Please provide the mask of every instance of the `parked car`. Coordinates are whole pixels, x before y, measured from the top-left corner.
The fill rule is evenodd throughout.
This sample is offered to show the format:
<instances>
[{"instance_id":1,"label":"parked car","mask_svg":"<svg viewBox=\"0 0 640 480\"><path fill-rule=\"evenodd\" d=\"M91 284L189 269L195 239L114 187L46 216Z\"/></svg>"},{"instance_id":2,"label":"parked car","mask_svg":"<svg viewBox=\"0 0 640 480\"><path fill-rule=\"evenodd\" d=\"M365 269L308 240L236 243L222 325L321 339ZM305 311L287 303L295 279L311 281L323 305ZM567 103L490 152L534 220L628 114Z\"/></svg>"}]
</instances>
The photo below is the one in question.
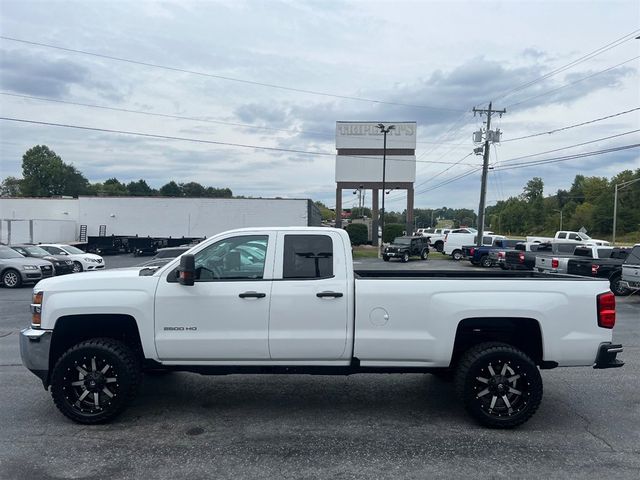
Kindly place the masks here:
<instances>
[{"instance_id":1,"label":"parked car","mask_svg":"<svg viewBox=\"0 0 640 480\"><path fill-rule=\"evenodd\" d=\"M450 255L454 260L458 261L463 258L463 246L474 246L477 242L477 233L463 232L454 230L447 235L443 249L443 253ZM501 235L484 234L482 241L482 246L491 246L496 239L506 239Z\"/></svg>"},{"instance_id":2,"label":"parked car","mask_svg":"<svg viewBox=\"0 0 640 480\"><path fill-rule=\"evenodd\" d=\"M74 265L72 260L69 260L67 256L59 255L53 255L37 245L20 244L22 245L12 245L11 248L26 257L37 258L48 261L53 265L55 271L55 275L61 275L73 273Z\"/></svg>"},{"instance_id":3,"label":"parked car","mask_svg":"<svg viewBox=\"0 0 640 480\"><path fill-rule=\"evenodd\" d=\"M609 242L604 240L594 239L585 233L574 231L557 231L554 237L538 237L532 236L526 237L527 242L545 243L550 242L575 242L583 244L591 244L601 246L610 246Z\"/></svg>"},{"instance_id":4,"label":"parked car","mask_svg":"<svg viewBox=\"0 0 640 480\"><path fill-rule=\"evenodd\" d=\"M627 257L622 267L622 280L627 288L634 289L640 289L640 244L636 244Z\"/></svg>"},{"instance_id":5,"label":"parked car","mask_svg":"<svg viewBox=\"0 0 640 480\"><path fill-rule=\"evenodd\" d=\"M535 266L536 256L539 252L557 252L566 250L571 252L576 248L574 243L569 244L565 247L563 243L549 243L527 242L517 243L513 250L505 251L505 262L504 260L505 269L512 270L533 270Z\"/></svg>"},{"instance_id":6,"label":"parked car","mask_svg":"<svg viewBox=\"0 0 640 480\"><path fill-rule=\"evenodd\" d=\"M490 256L491 251L504 251L513 247L521 241L519 240L513 240L502 238L495 238L492 245L484 245L480 247L475 246L463 246L463 256L469 260L474 265L480 265L486 268L492 267L495 264Z\"/></svg>"},{"instance_id":7,"label":"parked car","mask_svg":"<svg viewBox=\"0 0 640 480\"><path fill-rule=\"evenodd\" d=\"M24 283L34 283L45 278L53 277L54 273L53 265L48 261L35 258L27 258L11 248L6 246L0 245L0 282L7 288L15 288L19 287Z\"/></svg>"},{"instance_id":8,"label":"parked car","mask_svg":"<svg viewBox=\"0 0 640 480\"><path fill-rule=\"evenodd\" d=\"M628 250L622 249L610 249L610 256L595 259L577 256L569 259L567 263L567 273L574 275L587 276L608 279L611 291L617 296L626 296L633 292L622 279L622 266L628 254Z\"/></svg>"},{"instance_id":9,"label":"parked car","mask_svg":"<svg viewBox=\"0 0 640 480\"><path fill-rule=\"evenodd\" d=\"M346 231L315 227L241 229L216 235L149 275L125 269L103 274L68 275L45 280L35 287L30 325L19 333L22 363L40 378L60 412L79 424L105 423L120 414L133 400L145 366L210 374L279 374L438 373L454 371L461 400L469 414L481 424L495 428L514 428L532 417L542 402L543 386L540 370L562 367L617 368L624 364L617 357L624 347L611 341L615 320L615 299L604 280L568 276L551 277L534 272L354 270L350 240ZM267 253L242 260L241 249Z\"/></svg>"},{"instance_id":10,"label":"parked car","mask_svg":"<svg viewBox=\"0 0 640 480\"><path fill-rule=\"evenodd\" d=\"M411 256L419 256L423 260L427 260L429 251L428 240L427 238L421 236L413 237L408 237L396 237L390 245L384 248L383 253L383 260L388 261L392 258L397 258L404 262L408 262Z\"/></svg>"},{"instance_id":11,"label":"parked car","mask_svg":"<svg viewBox=\"0 0 640 480\"><path fill-rule=\"evenodd\" d=\"M105 268L105 264L104 260L101 256L94 254L85 252L76 247L64 244L39 244L38 246L42 248L51 254L64 256L73 262L73 269L74 273L96 270Z\"/></svg>"},{"instance_id":12,"label":"parked car","mask_svg":"<svg viewBox=\"0 0 640 480\"><path fill-rule=\"evenodd\" d=\"M539 272L552 273L567 273L568 263L569 260L576 257L581 257L589 259L609 258L614 251L613 247L590 245L581 245L575 246L564 254L560 249L557 253L546 254L539 251L535 261L535 267ZM567 245L571 246L571 242Z\"/></svg>"},{"instance_id":13,"label":"parked car","mask_svg":"<svg viewBox=\"0 0 640 480\"><path fill-rule=\"evenodd\" d=\"M420 231L421 229L418 230L417 234L427 237L431 246L438 252L442 252L446 235L452 231L452 229L446 228L430 228L428 229L423 229L424 231Z\"/></svg>"}]
</instances>

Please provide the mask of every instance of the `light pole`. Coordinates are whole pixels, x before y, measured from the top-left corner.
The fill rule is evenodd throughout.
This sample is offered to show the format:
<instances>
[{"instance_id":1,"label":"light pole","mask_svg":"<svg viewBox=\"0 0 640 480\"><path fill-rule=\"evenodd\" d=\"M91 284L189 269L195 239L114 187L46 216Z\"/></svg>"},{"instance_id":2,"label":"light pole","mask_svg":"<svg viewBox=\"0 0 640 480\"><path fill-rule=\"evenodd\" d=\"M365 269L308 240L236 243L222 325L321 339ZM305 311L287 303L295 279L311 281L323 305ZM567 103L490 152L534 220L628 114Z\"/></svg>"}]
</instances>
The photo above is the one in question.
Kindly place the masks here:
<instances>
[{"instance_id":1,"label":"light pole","mask_svg":"<svg viewBox=\"0 0 640 480\"><path fill-rule=\"evenodd\" d=\"M618 190L636 182L640 181L640 177L635 179L631 180L617 184L615 184L614 191L614 202L613 223L612 244L615 245L616 238L617 218L617 204Z\"/></svg>"},{"instance_id":2,"label":"light pole","mask_svg":"<svg viewBox=\"0 0 640 480\"><path fill-rule=\"evenodd\" d=\"M391 130L395 129L395 125L390 125L386 127L383 123L379 123L378 127L383 134L384 138L383 143L383 161L382 184L382 204L380 214L380 222L381 226L382 238L380 244L381 251L383 250L384 228L385 202L386 176L386 155L387 135Z\"/></svg>"},{"instance_id":3,"label":"light pole","mask_svg":"<svg viewBox=\"0 0 640 480\"><path fill-rule=\"evenodd\" d=\"M563 209L555 210L555 211L560 213L559 221L559 230L562 231L563 229Z\"/></svg>"}]
</instances>

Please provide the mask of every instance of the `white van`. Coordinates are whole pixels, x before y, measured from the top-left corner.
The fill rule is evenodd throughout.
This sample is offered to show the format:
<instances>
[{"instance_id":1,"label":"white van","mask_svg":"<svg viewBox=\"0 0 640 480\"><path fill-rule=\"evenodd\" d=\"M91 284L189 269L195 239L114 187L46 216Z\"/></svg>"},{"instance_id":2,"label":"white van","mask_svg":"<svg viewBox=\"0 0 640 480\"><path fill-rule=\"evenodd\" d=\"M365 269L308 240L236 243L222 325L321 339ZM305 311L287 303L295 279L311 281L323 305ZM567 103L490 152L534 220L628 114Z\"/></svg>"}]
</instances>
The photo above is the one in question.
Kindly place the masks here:
<instances>
[{"instance_id":1,"label":"white van","mask_svg":"<svg viewBox=\"0 0 640 480\"><path fill-rule=\"evenodd\" d=\"M445 239L443 251L444 254L451 255L453 259L457 261L461 260L463 256L462 247L469 245L476 245L477 233L466 233L453 231L448 234ZM506 237L502 235L484 235L482 241L482 245L491 246L495 239L505 239Z\"/></svg>"}]
</instances>

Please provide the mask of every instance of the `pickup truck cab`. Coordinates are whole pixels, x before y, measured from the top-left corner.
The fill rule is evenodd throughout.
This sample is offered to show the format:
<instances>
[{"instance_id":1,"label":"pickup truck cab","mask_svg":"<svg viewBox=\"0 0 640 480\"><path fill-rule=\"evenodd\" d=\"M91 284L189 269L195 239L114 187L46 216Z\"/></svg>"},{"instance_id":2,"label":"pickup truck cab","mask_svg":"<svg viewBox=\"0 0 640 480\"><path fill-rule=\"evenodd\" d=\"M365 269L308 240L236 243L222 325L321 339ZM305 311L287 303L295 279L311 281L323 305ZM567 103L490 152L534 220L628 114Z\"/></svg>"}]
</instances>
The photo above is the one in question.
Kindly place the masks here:
<instances>
[{"instance_id":1,"label":"pickup truck cab","mask_svg":"<svg viewBox=\"0 0 640 480\"><path fill-rule=\"evenodd\" d=\"M577 257L590 259L609 258L613 251L613 247L590 245L580 245L571 247L571 243L565 245L569 247L558 247L557 252L549 254L544 253L536 255L535 267L539 272L550 273L568 273L568 263L570 259Z\"/></svg>"},{"instance_id":2,"label":"pickup truck cab","mask_svg":"<svg viewBox=\"0 0 640 480\"><path fill-rule=\"evenodd\" d=\"M388 261L392 258L397 258L403 262L408 262L411 256L418 256L423 260L427 260L429 251L429 243L427 238L420 236L408 237L396 237L391 244L385 247L383 251L383 260Z\"/></svg>"},{"instance_id":3,"label":"pickup truck cab","mask_svg":"<svg viewBox=\"0 0 640 480\"><path fill-rule=\"evenodd\" d=\"M605 281L579 277L547 276L531 272L379 270L354 271L349 237L344 230L308 227L239 229L215 235L159 269L118 269L45 279L34 289L32 325L20 332L20 347L23 364L40 378L62 414L82 424L104 423L122 412L134 397L145 368L189 371L203 374L284 373L342 375L361 373L415 373L454 374L458 393L471 416L485 426L510 429L527 421L538 408L543 394L540 370L570 365L609 369L623 365L616 357L623 346L611 344L615 317L615 299Z\"/></svg>"},{"instance_id":4,"label":"pickup truck cab","mask_svg":"<svg viewBox=\"0 0 640 480\"><path fill-rule=\"evenodd\" d=\"M613 293L618 296L625 296L632 293L632 289L628 287L622 279L622 267L629 253L629 249L617 248L611 248L605 254L601 251L598 258L591 258L585 255L582 256L578 255L568 260L567 267L567 273L572 275L589 276L607 279L610 284L610 288Z\"/></svg>"},{"instance_id":5,"label":"pickup truck cab","mask_svg":"<svg viewBox=\"0 0 640 480\"><path fill-rule=\"evenodd\" d=\"M456 231L454 230L447 235L442 253L449 255L455 260L458 261L464 258L463 246L474 246L477 242L477 232L470 232ZM482 239L482 246L491 246L496 239L505 239L505 237L501 235L494 235L486 232Z\"/></svg>"},{"instance_id":6,"label":"pickup truck cab","mask_svg":"<svg viewBox=\"0 0 640 480\"><path fill-rule=\"evenodd\" d=\"M633 248L622 266L622 280L625 287L633 290L640 289L640 244L636 244Z\"/></svg>"}]
</instances>

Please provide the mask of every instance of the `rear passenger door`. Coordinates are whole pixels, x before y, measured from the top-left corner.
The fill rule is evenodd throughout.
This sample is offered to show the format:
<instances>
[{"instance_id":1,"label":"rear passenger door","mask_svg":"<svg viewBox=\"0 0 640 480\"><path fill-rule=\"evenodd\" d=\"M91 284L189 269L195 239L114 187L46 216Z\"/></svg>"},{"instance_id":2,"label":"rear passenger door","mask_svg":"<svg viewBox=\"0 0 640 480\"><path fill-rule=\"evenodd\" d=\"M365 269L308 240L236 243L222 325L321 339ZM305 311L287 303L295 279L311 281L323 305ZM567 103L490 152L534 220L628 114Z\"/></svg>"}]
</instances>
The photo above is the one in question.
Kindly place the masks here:
<instances>
[{"instance_id":1,"label":"rear passenger door","mask_svg":"<svg viewBox=\"0 0 640 480\"><path fill-rule=\"evenodd\" d=\"M271 297L269 331L269 346L271 359L296 361L339 360L345 355L350 301L346 265L341 238L334 232L312 234L292 231L278 233L276 261ZM334 255L335 248L340 248L340 255Z\"/></svg>"}]
</instances>

